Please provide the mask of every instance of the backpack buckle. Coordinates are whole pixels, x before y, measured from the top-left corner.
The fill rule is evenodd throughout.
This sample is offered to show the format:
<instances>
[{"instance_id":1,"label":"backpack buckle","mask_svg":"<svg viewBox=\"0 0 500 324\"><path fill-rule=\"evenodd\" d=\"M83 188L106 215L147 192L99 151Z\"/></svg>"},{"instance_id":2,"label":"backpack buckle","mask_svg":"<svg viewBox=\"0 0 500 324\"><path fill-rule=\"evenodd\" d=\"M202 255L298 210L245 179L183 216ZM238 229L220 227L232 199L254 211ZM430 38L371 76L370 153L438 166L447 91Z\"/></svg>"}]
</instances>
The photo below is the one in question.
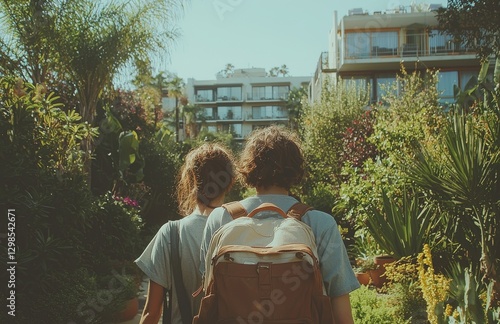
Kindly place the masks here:
<instances>
[{"instance_id":1,"label":"backpack buckle","mask_svg":"<svg viewBox=\"0 0 500 324\"><path fill-rule=\"evenodd\" d=\"M270 268L270 264L268 263L257 263L257 266L256 270L258 274L260 273L260 269L267 270L268 272Z\"/></svg>"}]
</instances>

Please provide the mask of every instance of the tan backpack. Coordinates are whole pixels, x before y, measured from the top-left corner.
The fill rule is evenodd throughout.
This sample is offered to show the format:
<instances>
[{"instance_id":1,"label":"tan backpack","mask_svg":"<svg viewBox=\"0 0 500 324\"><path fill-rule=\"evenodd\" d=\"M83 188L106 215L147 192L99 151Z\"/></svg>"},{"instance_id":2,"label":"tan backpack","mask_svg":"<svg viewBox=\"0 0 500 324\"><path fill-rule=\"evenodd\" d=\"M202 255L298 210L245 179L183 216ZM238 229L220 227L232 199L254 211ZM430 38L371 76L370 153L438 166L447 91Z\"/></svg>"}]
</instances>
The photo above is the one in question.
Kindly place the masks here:
<instances>
[{"instance_id":1,"label":"tan backpack","mask_svg":"<svg viewBox=\"0 0 500 324\"><path fill-rule=\"evenodd\" d=\"M222 206L230 213L234 220L219 228L212 237L206 257L205 276L203 286L206 295L202 300L199 313L193 320L193 324L236 323L333 323L333 316L329 297L325 295L314 236L311 228L300 220L302 215L312 208L300 203L295 204L286 214L277 206L267 203L263 204L248 214L240 202L233 202Z\"/></svg>"}]
</instances>

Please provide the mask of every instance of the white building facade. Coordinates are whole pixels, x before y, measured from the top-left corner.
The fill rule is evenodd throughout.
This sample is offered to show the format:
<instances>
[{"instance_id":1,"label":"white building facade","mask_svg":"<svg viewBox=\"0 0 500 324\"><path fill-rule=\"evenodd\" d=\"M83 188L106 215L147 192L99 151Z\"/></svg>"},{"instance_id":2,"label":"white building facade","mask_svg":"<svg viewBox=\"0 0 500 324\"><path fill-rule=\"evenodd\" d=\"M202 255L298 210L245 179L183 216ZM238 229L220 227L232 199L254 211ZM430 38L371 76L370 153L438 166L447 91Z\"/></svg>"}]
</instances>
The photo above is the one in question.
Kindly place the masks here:
<instances>
[{"instance_id":1,"label":"white building facade","mask_svg":"<svg viewBox=\"0 0 500 324\"><path fill-rule=\"evenodd\" d=\"M264 68L249 68L247 69L236 69L230 77L223 77L219 76L214 80L202 80L188 79L186 86L186 92L189 103L200 107L200 112L196 115L200 130L204 128L212 132L231 132L236 140L242 140L254 129L274 124L288 125L289 115L286 104L290 90L302 87L307 87L310 81L310 77L268 77Z\"/></svg>"},{"instance_id":2,"label":"white building facade","mask_svg":"<svg viewBox=\"0 0 500 324\"><path fill-rule=\"evenodd\" d=\"M455 85L463 89L465 85L472 76L477 76L480 68L480 63L474 52L458 43L449 35L440 33L436 16L439 5L434 5L427 8L400 7L384 12L380 11L370 14L359 8L350 10L349 15L343 17L339 20L335 11L333 19L333 25L329 38L329 51L322 54L322 63L318 65L309 90L311 102L319 99L325 78L352 80L353 84L360 87L370 85L372 102L379 101L388 85L396 81L396 76L404 65L407 72L433 70L439 70L438 89L441 103L453 102L453 89Z\"/></svg>"}]
</instances>

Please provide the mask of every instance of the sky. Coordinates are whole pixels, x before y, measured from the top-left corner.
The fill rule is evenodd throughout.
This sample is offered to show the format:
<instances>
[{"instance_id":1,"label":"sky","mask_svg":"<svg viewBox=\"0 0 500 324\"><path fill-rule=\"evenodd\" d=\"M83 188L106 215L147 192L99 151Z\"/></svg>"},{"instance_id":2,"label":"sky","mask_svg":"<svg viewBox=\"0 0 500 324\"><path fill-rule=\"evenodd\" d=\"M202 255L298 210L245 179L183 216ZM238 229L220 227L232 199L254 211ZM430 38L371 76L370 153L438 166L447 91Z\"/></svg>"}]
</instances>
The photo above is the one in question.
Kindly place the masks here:
<instances>
[{"instance_id":1,"label":"sky","mask_svg":"<svg viewBox=\"0 0 500 324\"><path fill-rule=\"evenodd\" d=\"M338 19L348 14L348 9L361 8L371 14L375 11L382 11L400 6L409 6L413 3L431 3L446 6L446 0L436 0L429 2L405 0L364 0L360 1L340 0L189 0L185 5L183 12L177 19L176 24L180 34L170 46L164 69L175 74L184 79L193 78L200 80L215 80L215 75L229 63L233 64L236 68L247 68L254 67L265 68L267 72L273 67L286 64L291 76L313 76L321 52L328 50L328 36L333 24L334 10L338 12Z\"/></svg>"}]
</instances>

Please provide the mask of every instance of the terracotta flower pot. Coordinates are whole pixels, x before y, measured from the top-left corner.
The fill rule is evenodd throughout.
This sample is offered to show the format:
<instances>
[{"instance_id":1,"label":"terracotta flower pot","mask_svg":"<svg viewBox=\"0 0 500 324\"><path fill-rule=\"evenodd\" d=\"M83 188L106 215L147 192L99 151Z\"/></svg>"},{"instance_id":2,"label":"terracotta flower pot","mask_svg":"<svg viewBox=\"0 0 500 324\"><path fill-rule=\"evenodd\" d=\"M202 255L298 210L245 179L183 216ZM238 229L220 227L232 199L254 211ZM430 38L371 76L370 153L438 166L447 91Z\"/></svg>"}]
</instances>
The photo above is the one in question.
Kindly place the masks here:
<instances>
[{"instance_id":1,"label":"terracotta flower pot","mask_svg":"<svg viewBox=\"0 0 500 324\"><path fill-rule=\"evenodd\" d=\"M128 321L134 318L138 313L139 309L139 305L138 298L136 297L126 302L124 309L116 314L116 320L119 322L123 322Z\"/></svg>"},{"instance_id":2,"label":"terracotta flower pot","mask_svg":"<svg viewBox=\"0 0 500 324\"><path fill-rule=\"evenodd\" d=\"M366 286L370 284L371 280L371 276L369 272L360 272L362 273L357 273L355 274L357 279L358 279L359 283Z\"/></svg>"},{"instance_id":3,"label":"terracotta flower pot","mask_svg":"<svg viewBox=\"0 0 500 324\"><path fill-rule=\"evenodd\" d=\"M387 280L384 274L385 274L385 264L393 262L397 260L394 257L386 255L381 255L383 256L375 256L374 258L374 262L377 266L377 269L371 271L371 275L373 283L377 288L381 288Z\"/></svg>"}]
</instances>

